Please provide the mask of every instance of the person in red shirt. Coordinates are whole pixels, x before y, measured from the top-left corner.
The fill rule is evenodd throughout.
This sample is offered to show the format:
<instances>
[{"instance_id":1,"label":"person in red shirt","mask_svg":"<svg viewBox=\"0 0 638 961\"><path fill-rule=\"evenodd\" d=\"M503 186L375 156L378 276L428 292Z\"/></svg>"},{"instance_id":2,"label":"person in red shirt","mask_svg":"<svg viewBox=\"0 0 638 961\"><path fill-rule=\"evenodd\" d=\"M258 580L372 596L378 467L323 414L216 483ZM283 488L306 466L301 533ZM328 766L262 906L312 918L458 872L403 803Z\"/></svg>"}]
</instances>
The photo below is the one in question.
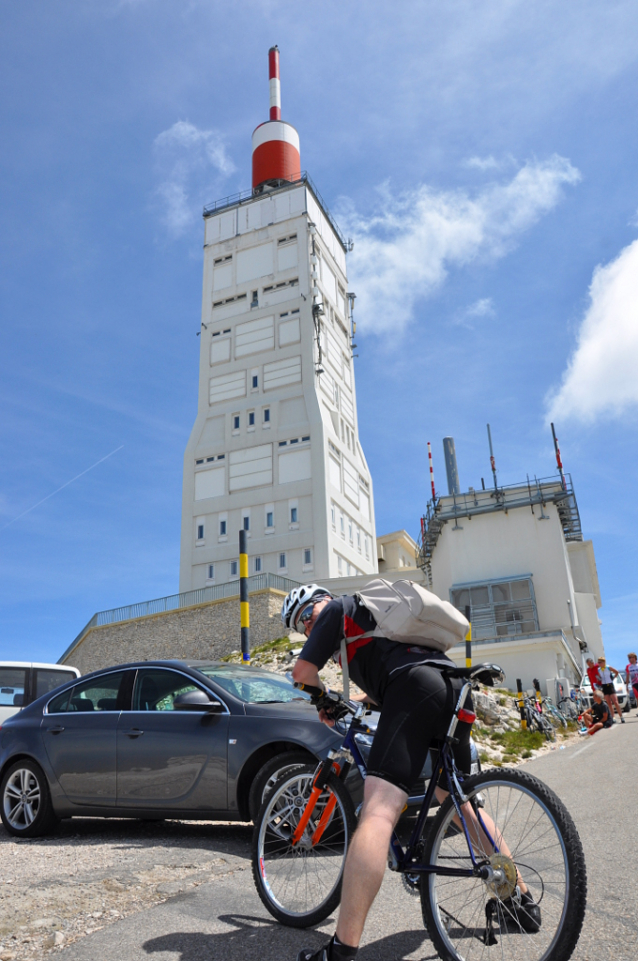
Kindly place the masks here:
<instances>
[{"instance_id":1,"label":"person in red shirt","mask_svg":"<svg viewBox=\"0 0 638 961\"><path fill-rule=\"evenodd\" d=\"M595 689L602 689L602 682L600 676L598 663L597 665L592 657L586 659L587 667L587 674L589 678L592 690L592 694Z\"/></svg>"}]
</instances>

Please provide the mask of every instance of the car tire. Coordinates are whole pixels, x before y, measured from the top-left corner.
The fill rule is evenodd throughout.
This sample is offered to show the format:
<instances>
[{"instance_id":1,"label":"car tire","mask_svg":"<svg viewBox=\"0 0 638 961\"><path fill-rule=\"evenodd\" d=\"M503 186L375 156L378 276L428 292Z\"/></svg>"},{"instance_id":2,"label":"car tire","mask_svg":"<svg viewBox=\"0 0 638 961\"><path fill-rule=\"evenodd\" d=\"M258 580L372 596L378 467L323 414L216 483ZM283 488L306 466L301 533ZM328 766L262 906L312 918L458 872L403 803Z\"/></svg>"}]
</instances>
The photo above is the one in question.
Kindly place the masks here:
<instances>
[{"instance_id":1,"label":"car tire","mask_svg":"<svg viewBox=\"0 0 638 961\"><path fill-rule=\"evenodd\" d=\"M272 758L261 767L254 778L250 788L248 801L250 818L255 821L263 803L275 784L283 774L297 767L304 766L316 760L311 753L301 750L281 753Z\"/></svg>"},{"instance_id":2,"label":"car tire","mask_svg":"<svg viewBox=\"0 0 638 961\"><path fill-rule=\"evenodd\" d=\"M42 769L35 761L24 759L13 763L4 774L0 788L0 815L5 828L9 833L17 837L38 837L50 833L57 825L59 820L53 809L48 782Z\"/></svg>"}]
</instances>

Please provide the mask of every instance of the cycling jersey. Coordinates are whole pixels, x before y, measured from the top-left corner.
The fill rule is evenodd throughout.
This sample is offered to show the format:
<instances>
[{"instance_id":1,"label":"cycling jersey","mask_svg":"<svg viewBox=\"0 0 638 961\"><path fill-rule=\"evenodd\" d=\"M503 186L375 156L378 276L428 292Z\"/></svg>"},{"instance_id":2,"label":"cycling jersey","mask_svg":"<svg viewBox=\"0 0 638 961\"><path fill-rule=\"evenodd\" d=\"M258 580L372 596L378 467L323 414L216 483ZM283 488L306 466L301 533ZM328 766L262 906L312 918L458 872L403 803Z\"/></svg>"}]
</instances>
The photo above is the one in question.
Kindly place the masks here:
<instances>
[{"instance_id":1,"label":"cycling jersey","mask_svg":"<svg viewBox=\"0 0 638 961\"><path fill-rule=\"evenodd\" d=\"M370 612L353 597L335 598L321 611L299 657L321 669L332 656L338 660L342 636L352 639L346 646L351 677L382 709L368 761L368 776L375 776L395 785L408 794L422 769L432 740L444 738L463 683L460 679L446 678L433 664L454 664L443 652L420 647L412 647L380 637L365 638L360 636L375 629L376 624ZM461 771L469 774L471 765L470 724L459 722L455 733L456 743L453 748L456 764ZM472 702L469 694L464 707L471 710ZM439 783L445 788L447 783L443 774Z\"/></svg>"},{"instance_id":2,"label":"cycling jersey","mask_svg":"<svg viewBox=\"0 0 638 961\"><path fill-rule=\"evenodd\" d=\"M626 672L629 676L631 685L635 687L638 686L638 663L628 663L626 668Z\"/></svg>"},{"instance_id":3,"label":"cycling jersey","mask_svg":"<svg viewBox=\"0 0 638 961\"><path fill-rule=\"evenodd\" d=\"M356 684L370 696L377 704L381 705L388 682L395 673L415 664L435 661L453 666L453 662L442 652L422 647L409 647L405 644L378 637L356 639L375 629L376 623L369 611L352 596L334 598L320 613L299 657L313 664L320 670L332 656L340 663L339 649L344 632L348 641L347 652L350 675Z\"/></svg>"},{"instance_id":4,"label":"cycling jersey","mask_svg":"<svg viewBox=\"0 0 638 961\"><path fill-rule=\"evenodd\" d=\"M613 679L610 668L606 667L606 668L599 667L600 680L603 685L613 685Z\"/></svg>"}]
</instances>

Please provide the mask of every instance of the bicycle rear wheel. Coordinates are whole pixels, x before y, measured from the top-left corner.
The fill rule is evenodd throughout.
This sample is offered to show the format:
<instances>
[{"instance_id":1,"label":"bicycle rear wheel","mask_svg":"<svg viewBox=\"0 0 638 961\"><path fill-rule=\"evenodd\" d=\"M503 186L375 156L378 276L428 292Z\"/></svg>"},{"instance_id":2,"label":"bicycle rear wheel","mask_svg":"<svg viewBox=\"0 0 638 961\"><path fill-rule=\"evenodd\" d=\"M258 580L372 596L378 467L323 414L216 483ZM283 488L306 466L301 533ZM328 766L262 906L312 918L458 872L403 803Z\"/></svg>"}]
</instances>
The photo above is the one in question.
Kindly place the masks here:
<instances>
[{"instance_id":1,"label":"bicycle rear wheel","mask_svg":"<svg viewBox=\"0 0 638 961\"><path fill-rule=\"evenodd\" d=\"M354 805L343 783L332 774L318 800L301 839L295 845L293 836L309 799L316 766L307 765L281 778L268 796L255 823L252 852L253 875L259 896L270 914L287 926L306 927L318 924L329 916L339 904L344 860L356 825Z\"/></svg>"},{"instance_id":2,"label":"bicycle rear wheel","mask_svg":"<svg viewBox=\"0 0 638 961\"><path fill-rule=\"evenodd\" d=\"M586 905L586 879L584 855L579 837L571 817L558 797L540 781L520 771L485 772L464 782L463 789L487 827L487 818L491 818L512 856L503 858L504 845L499 843L500 854L492 847L483 851L475 844L476 859L491 860L492 866L504 868L508 883L495 887L476 877L460 878L431 874L422 876L421 899L424 922L439 956L446 961L554 961L566 961L571 956L581 931ZM426 838L424 863L452 867L472 867L466 836L455 824L455 809L449 797L441 807ZM522 880L541 911L541 928L534 933L525 932L511 898L514 886Z\"/></svg>"}]
</instances>

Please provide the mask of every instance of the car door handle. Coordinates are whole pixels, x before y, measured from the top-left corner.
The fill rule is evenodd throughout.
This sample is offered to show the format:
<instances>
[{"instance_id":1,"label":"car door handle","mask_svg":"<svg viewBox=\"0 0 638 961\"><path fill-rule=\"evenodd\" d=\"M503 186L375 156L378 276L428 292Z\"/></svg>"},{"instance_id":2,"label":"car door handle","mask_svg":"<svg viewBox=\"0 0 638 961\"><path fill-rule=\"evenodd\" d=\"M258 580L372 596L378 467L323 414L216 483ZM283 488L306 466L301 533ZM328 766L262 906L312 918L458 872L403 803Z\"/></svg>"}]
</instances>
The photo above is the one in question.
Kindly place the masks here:
<instances>
[{"instance_id":1,"label":"car door handle","mask_svg":"<svg viewBox=\"0 0 638 961\"><path fill-rule=\"evenodd\" d=\"M47 729L49 733L56 734L62 733L65 729L63 725L56 725L58 726L51 727Z\"/></svg>"},{"instance_id":2,"label":"car door handle","mask_svg":"<svg viewBox=\"0 0 638 961\"><path fill-rule=\"evenodd\" d=\"M134 728L124 732L127 737L132 738L136 738L144 734L142 730Z\"/></svg>"}]
</instances>

